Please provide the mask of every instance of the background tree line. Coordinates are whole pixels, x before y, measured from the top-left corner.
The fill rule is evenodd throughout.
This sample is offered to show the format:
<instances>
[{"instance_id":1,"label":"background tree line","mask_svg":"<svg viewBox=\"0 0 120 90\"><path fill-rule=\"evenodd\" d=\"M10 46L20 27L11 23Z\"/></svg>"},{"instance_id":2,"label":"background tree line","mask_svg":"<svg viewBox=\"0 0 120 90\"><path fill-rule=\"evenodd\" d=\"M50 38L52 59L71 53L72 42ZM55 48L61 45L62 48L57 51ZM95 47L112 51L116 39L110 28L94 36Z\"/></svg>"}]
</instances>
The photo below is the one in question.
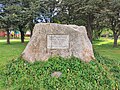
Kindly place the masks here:
<instances>
[{"instance_id":1,"label":"background tree line","mask_svg":"<svg viewBox=\"0 0 120 90\"><path fill-rule=\"evenodd\" d=\"M10 28L18 28L21 33L21 42L24 43L24 34L26 26L29 27L32 36L32 31L35 24L39 22L49 22L56 23L71 24L82 25L86 26L87 30L88 36L91 42L93 41L93 38L99 38L101 33L104 29L105 28L111 29L113 33L114 41L114 45L112 46L116 47L118 45L117 41L120 34L120 0L1 0L0 3L1 4L0 11L0 24L1 28L4 28L7 32L7 42L9 45L10 41L9 32Z\"/></svg>"}]
</instances>

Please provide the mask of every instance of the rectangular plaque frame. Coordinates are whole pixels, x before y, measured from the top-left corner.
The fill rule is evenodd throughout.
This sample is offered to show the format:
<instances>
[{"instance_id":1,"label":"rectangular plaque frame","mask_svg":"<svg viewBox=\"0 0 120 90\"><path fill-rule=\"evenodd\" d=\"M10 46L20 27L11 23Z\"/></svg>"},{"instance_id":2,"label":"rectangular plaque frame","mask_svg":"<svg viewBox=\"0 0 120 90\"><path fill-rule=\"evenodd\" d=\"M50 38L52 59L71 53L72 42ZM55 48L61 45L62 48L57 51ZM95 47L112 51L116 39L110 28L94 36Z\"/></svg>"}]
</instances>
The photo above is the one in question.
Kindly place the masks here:
<instances>
[{"instance_id":1,"label":"rectangular plaque frame","mask_svg":"<svg viewBox=\"0 0 120 90\"><path fill-rule=\"evenodd\" d=\"M69 47L69 35L47 35L47 48L50 49L68 49Z\"/></svg>"}]
</instances>

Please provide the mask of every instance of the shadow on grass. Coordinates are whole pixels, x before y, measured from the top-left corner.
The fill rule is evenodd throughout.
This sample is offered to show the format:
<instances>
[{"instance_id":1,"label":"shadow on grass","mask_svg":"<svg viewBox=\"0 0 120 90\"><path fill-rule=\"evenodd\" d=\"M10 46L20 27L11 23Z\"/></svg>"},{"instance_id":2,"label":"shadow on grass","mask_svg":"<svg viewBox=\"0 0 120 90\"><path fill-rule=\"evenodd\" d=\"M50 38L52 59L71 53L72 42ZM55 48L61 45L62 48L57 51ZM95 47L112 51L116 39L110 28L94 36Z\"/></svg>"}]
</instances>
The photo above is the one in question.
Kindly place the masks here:
<instances>
[{"instance_id":1,"label":"shadow on grass","mask_svg":"<svg viewBox=\"0 0 120 90\"><path fill-rule=\"evenodd\" d=\"M94 40L93 42L93 46L96 47L108 49L120 49L120 41L118 39L118 46L117 47L113 47L113 39L103 39L101 40Z\"/></svg>"},{"instance_id":2,"label":"shadow on grass","mask_svg":"<svg viewBox=\"0 0 120 90\"><path fill-rule=\"evenodd\" d=\"M94 40L93 43L94 44L98 44L100 42L105 42L105 40L101 40L97 39L98 40Z\"/></svg>"},{"instance_id":3,"label":"shadow on grass","mask_svg":"<svg viewBox=\"0 0 120 90\"><path fill-rule=\"evenodd\" d=\"M26 40L25 39L25 43L20 43L22 42L18 39L19 40L12 40L11 39L10 44L7 44L6 40L5 40L1 42L0 41L0 45L21 45L19 44L28 45L26 44L30 41Z\"/></svg>"}]
</instances>

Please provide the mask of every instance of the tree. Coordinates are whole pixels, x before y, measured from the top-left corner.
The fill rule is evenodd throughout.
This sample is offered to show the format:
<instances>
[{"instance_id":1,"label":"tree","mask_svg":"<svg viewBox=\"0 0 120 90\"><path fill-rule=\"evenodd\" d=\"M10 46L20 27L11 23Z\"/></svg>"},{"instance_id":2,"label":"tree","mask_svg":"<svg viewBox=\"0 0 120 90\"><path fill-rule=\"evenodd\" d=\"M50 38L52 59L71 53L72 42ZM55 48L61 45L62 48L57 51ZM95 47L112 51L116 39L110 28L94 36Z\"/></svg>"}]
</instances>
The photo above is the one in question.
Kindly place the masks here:
<instances>
[{"instance_id":1,"label":"tree","mask_svg":"<svg viewBox=\"0 0 120 90\"><path fill-rule=\"evenodd\" d=\"M87 29L88 36L91 42L92 42L93 30L94 29L93 26L93 21L94 23L96 13L99 13L101 9L101 5L100 5L102 1L103 0L63 0L62 3L61 8L61 12L58 14L62 17L60 18L61 20L59 21L64 22L68 24L71 24L84 25L88 28Z\"/></svg>"},{"instance_id":2,"label":"tree","mask_svg":"<svg viewBox=\"0 0 120 90\"><path fill-rule=\"evenodd\" d=\"M117 47L118 43L117 44L118 37L120 34L120 0L110 0L106 2L105 13L104 14L107 19L106 20L108 24L109 22L109 27L113 32L114 39L114 43L113 46L116 47Z\"/></svg>"},{"instance_id":3,"label":"tree","mask_svg":"<svg viewBox=\"0 0 120 90\"><path fill-rule=\"evenodd\" d=\"M20 5L21 9L19 13L17 14L18 20L18 27L21 33L21 42L24 43L24 29L23 29L27 24L31 32L31 37L32 35L33 28L35 24L34 21L33 23L34 19L37 19L35 18L39 15L40 11L39 11L41 6L39 5L41 5L41 1L37 0L27 0L23 1L25 0L20 0L19 7Z\"/></svg>"},{"instance_id":4,"label":"tree","mask_svg":"<svg viewBox=\"0 0 120 90\"><path fill-rule=\"evenodd\" d=\"M16 14L13 12L16 12L16 9L14 9L18 7L14 6L11 6L12 2L10 1L11 2L7 2L7 0L6 1L2 0L1 0L0 4L4 6L2 6L0 12L1 10L0 15L0 24L1 28L4 28L6 30L7 34L7 44L10 44L10 35L9 34L10 28L13 28L15 23L16 23L15 19L13 18L16 18ZM15 2L14 1L14 3L15 3ZM7 4L6 5L6 3L7 3Z\"/></svg>"},{"instance_id":5,"label":"tree","mask_svg":"<svg viewBox=\"0 0 120 90\"><path fill-rule=\"evenodd\" d=\"M34 26L34 22L33 22L39 14L40 12L41 3L44 1L38 0L9 0L11 1L7 0L2 0L1 4L4 5L2 14L1 15L1 19L2 23L3 23L8 27L6 28L10 28L12 24L14 26L18 26L18 27L21 33L21 42L24 43L24 31L23 27L24 29L27 24L28 24L29 27L31 31L31 35L32 35L32 31ZM7 30L9 33L8 29Z\"/></svg>"},{"instance_id":6,"label":"tree","mask_svg":"<svg viewBox=\"0 0 120 90\"><path fill-rule=\"evenodd\" d=\"M59 5L60 5L62 0L44 0L43 2L44 6L42 7L44 7L42 11L41 10L41 14L44 18L45 22L48 22L55 23L55 21L54 17L56 16L59 11Z\"/></svg>"}]
</instances>

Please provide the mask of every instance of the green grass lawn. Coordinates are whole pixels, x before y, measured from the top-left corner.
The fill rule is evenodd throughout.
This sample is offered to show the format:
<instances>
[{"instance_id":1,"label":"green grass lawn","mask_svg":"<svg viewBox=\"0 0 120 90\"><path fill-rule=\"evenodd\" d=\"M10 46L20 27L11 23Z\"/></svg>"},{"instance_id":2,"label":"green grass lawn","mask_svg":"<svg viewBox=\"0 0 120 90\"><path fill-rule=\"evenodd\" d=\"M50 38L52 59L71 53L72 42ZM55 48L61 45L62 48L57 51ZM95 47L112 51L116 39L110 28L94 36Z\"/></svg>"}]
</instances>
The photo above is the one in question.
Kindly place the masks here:
<instances>
[{"instance_id":1,"label":"green grass lawn","mask_svg":"<svg viewBox=\"0 0 120 90\"><path fill-rule=\"evenodd\" d=\"M20 39L13 39L9 40L11 41L11 44L10 45L6 44L6 40L5 39L1 39L0 42L0 67L6 65L8 63L10 62L8 61L12 61L10 60L15 59L20 56L20 55L26 46L27 43L29 39L25 39L25 43L23 45L20 41Z\"/></svg>"},{"instance_id":2,"label":"green grass lawn","mask_svg":"<svg viewBox=\"0 0 120 90\"><path fill-rule=\"evenodd\" d=\"M96 40L93 42L93 46L95 50L95 51L99 52L100 55L104 56L109 58L118 60L120 63L120 40L118 40L118 44L119 44L117 48L113 48L113 39L111 39L101 38L100 40Z\"/></svg>"},{"instance_id":3,"label":"green grass lawn","mask_svg":"<svg viewBox=\"0 0 120 90\"><path fill-rule=\"evenodd\" d=\"M29 40L29 39L28 37L25 41L25 44L21 44L20 39L11 39L11 44L9 45L6 44L6 39L4 39L0 38L0 66L3 66L7 63L13 59L16 59L19 55L20 57L20 55L26 46L26 45ZM116 47L118 48L113 48L112 43L113 45L113 40L111 39L102 38L102 39L94 41L93 46L95 50L96 51L100 53L100 55L105 56L112 59L116 59L116 60L120 61L120 46ZM119 43L120 45L120 40L118 41Z\"/></svg>"},{"instance_id":4,"label":"green grass lawn","mask_svg":"<svg viewBox=\"0 0 120 90\"><path fill-rule=\"evenodd\" d=\"M11 44L9 45L6 44L6 40L1 38L0 43L0 90L59 90L63 89L68 90L77 90L78 88L81 90L119 90L120 88L120 61L120 46L116 48L113 48L112 45L113 40L109 39L103 39L102 37L102 39L94 41L93 46L96 52L98 52L101 54L95 53L95 56L96 60L89 63L82 62L78 59L73 57L66 59L59 57L50 58L47 62L37 62L32 64L25 61L19 58L18 58L24 49L29 40L30 39L25 40L25 44L21 44L19 39L11 39ZM59 78L52 78L50 74L54 71L61 71L63 75ZM3 66L7 65L6 66L6 67Z\"/></svg>"}]
</instances>

